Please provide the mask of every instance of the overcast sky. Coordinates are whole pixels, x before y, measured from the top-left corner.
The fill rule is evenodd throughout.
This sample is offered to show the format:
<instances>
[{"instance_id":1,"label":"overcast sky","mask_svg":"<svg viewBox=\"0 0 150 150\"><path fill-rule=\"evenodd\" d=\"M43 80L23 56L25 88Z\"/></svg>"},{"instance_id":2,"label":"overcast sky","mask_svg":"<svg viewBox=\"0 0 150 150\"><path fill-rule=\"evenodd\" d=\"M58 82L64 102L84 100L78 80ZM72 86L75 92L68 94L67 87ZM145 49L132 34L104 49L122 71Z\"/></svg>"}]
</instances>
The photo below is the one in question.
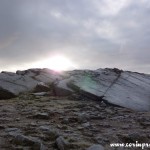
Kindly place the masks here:
<instances>
[{"instance_id":1,"label":"overcast sky","mask_svg":"<svg viewBox=\"0 0 150 150\"><path fill-rule=\"evenodd\" d=\"M81 69L95 69L109 67L116 67L122 69L150 73L150 0L74 0L0 0L0 70L11 70L29 68L37 62L41 62L48 59L53 55L60 54L68 58Z\"/></svg>"}]
</instances>

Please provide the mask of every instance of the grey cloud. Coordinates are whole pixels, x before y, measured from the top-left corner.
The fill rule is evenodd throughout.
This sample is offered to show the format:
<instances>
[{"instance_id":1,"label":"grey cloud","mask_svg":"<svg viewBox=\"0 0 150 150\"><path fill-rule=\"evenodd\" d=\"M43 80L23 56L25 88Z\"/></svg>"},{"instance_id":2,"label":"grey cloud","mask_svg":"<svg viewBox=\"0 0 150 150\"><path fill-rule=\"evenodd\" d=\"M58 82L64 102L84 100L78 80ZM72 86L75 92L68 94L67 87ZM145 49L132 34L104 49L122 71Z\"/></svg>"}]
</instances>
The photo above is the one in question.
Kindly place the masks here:
<instances>
[{"instance_id":1,"label":"grey cloud","mask_svg":"<svg viewBox=\"0 0 150 150\"><path fill-rule=\"evenodd\" d=\"M140 71L150 73L149 65L150 63L150 43L149 45L150 37L150 28L149 30L150 22L149 18L150 6L150 2L146 0L139 1L119 0L114 2L113 0L94 0L96 1L86 0L77 1L71 0L65 0L61 1L55 0L28 0L24 1L16 0L1 0L0 3L0 58L0 67L3 69L11 68L11 66L21 67L23 64L30 63L47 58L48 55L55 52L62 53L67 56L76 63L78 63L80 68L89 68L95 69L101 67L119 67L123 69L131 69L135 71Z\"/></svg>"}]
</instances>

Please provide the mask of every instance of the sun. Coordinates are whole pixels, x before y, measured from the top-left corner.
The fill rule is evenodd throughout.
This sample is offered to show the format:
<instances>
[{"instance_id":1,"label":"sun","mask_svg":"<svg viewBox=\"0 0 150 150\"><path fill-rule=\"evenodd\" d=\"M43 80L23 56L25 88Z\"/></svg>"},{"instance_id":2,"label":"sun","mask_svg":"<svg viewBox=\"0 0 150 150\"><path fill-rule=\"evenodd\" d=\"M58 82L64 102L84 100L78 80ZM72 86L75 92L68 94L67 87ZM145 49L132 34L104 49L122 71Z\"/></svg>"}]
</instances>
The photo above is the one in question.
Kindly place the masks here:
<instances>
[{"instance_id":1,"label":"sun","mask_svg":"<svg viewBox=\"0 0 150 150\"><path fill-rule=\"evenodd\" d=\"M36 63L36 66L39 67L44 68L48 68L55 71L60 72L60 71L64 71L72 69L75 69L76 67L67 57L60 55L54 55L56 56L52 56L48 58L47 59Z\"/></svg>"},{"instance_id":2,"label":"sun","mask_svg":"<svg viewBox=\"0 0 150 150\"><path fill-rule=\"evenodd\" d=\"M63 56L55 56L50 58L49 58L47 66L49 67L47 68L49 68L56 71L62 71L70 69L73 67L73 63L68 59Z\"/></svg>"}]
</instances>

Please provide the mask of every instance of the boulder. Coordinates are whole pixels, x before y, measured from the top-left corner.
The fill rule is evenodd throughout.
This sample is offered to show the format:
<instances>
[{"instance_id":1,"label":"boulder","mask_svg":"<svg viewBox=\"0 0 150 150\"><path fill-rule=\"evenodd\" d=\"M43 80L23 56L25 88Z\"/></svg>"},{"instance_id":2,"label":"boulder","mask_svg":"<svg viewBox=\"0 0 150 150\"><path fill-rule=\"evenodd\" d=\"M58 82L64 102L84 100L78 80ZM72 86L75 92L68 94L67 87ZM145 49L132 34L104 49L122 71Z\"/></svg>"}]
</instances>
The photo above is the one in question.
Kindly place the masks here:
<instances>
[{"instance_id":1,"label":"boulder","mask_svg":"<svg viewBox=\"0 0 150 150\"><path fill-rule=\"evenodd\" d=\"M0 100L3 99L8 99L16 97L17 96L13 93L6 89L4 89L0 87Z\"/></svg>"},{"instance_id":2,"label":"boulder","mask_svg":"<svg viewBox=\"0 0 150 150\"><path fill-rule=\"evenodd\" d=\"M44 83L43 82L39 82L36 86L33 91L34 92L36 93L37 91L37 93L42 92L46 92L50 91L50 87Z\"/></svg>"}]
</instances>

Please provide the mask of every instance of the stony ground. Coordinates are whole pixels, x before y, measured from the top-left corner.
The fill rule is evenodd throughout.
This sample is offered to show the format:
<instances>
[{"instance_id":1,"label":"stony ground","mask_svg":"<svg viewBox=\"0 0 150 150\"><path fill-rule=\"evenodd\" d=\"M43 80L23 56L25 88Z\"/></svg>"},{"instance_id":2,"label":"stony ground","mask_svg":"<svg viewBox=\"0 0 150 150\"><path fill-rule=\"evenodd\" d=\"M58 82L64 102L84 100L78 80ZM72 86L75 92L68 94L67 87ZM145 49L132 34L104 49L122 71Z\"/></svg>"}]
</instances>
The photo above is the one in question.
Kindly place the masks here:
<instances>
[{"instance_id":1,"label":"stony ground","mask_svg":"<svg viewBox=\"0 0 150 150\"><path fill-rule=\"evenodd\" d=\"M22 95L17 98L12 99L8 100L0 100L0 150L41 150L47 149L50 150L85 150L89 147L94 144L99 144L105 147L106 150L116 149L121 150L121 148L111 148L109 143L128 143L126 142L134 143L136 140L140 143L150 143L150 112L136 112L128 109L117 107L107 106L103 103L88 100L78 99L74 97L50 97L27 95ZM132 149L137 149L135 148L129 148Z\"/></svg>"}]
</instances>

